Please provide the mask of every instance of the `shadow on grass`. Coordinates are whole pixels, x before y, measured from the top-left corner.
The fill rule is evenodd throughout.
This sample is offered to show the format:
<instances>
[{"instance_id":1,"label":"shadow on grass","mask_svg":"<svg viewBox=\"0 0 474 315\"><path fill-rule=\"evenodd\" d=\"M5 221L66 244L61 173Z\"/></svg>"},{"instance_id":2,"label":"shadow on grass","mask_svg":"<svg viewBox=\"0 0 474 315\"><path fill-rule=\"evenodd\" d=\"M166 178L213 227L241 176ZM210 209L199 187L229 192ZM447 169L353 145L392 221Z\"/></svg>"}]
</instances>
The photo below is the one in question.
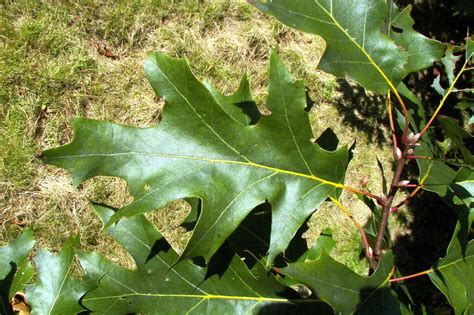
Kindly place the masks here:
<instances>
[{"instance_id":1,"label":"shadow on grass","mask_svg":"<svg viewBox=\"0 0 474 315\"><path fill-rule=\"evenodd\" d=\"M387 143L388 133L386 128L389 124L388 115L386 111L386 101L384 96L379 95L365 91L365 89L356 84L343 79L338 80L339 85L338 90L343 95L335 105L338 112L343 119L343 123L355 130L364 132L370 141L374 141L380 145Z\"/></svg>"}]
</instances>

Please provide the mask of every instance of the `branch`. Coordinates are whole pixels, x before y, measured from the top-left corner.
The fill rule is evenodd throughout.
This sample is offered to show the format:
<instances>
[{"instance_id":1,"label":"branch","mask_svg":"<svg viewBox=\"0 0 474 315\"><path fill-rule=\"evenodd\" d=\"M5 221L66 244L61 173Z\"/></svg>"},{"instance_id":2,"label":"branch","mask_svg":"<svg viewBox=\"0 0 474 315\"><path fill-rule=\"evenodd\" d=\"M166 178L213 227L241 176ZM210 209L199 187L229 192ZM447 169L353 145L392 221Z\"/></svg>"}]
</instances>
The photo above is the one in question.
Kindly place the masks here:
<instances>
[{"instance_id":1,"label":"branch","mask_svg":"<svg viewBox=\"0 0 474 315\"><path fill-rule=\"evenodd\" d=\"M404 184L400 180L403 170L408 159L407 157L413 154L413 149L417 144L420 138L420 134L409 134L404 145L403 151L399 154L397 153L396 159L397 165L390 187L388 196L383 196L382 201L378 203L382 206L382 216L374 249L374 255L371 262L371 265L377 265L381 257L383 240L388 225L388 221L392 208L392 204L399 188ZM373 267L371 271L375 270Z\"/></svg>"},{"instance_id":2,"label":"branch","mask_svg":"<svg viewBox=\"0 0 474 315\"><path fill-rule=\"evenodd\" d=\"M382 252L382 248L383 238L388 224L388 220L390 213L392 204L395 196L399 188L400 178L406 162L407 149L405 149L401 157L397 162L397 167L393 178L391 183L389 192L388 196L383 199L385 199L381 205L382 207L382 216L380 226L378 232L374 250L374 255L373 259L377 265Z\"/></svg>"}]
</instances>

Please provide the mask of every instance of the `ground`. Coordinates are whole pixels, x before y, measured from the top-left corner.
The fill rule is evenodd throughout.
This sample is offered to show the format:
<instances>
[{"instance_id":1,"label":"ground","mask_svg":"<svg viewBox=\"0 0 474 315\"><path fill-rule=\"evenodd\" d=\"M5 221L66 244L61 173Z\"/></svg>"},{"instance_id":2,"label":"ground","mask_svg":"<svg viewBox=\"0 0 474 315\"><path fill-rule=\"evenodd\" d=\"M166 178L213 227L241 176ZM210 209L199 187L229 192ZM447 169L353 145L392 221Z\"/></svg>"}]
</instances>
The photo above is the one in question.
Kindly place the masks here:
<instances>
[{"instance_id":1,"label":"ground","mask_svg":"<svg viewBox=\"0 0 474 315\"><path fill-rule=\"evenodd\" d=\"M80 234L82 249L99 251L114 261L127 266L131 264L128 254L100 232L101 224L88 206L89 200L120 206L131 201L125 182L111 178L95 178L77 187L72 186L70 176L63 170L42 164L36 157L44 150L69 142L72 137L70 118L76 116L107 120L144 128L159 123L164 104L155 98L142 70L142 62L151 51L163 51L175 57L186 58L198 78L209 82L224 93L232 93L244 72L249 75L253 92L261 110L265 111L267 73L269 48L276 48L297 79L303 79L315 104L310 116L316 139L328 126L332 128L342 143L350 145L357 139L354 158L348 171L347 184L381 193L381 177L376 158L380 160L389 179L391 174L390 151L383 125L386 121L383 100L374 98L381 104L378 120L373 120L373 107L353 106L357 98L350 97L346 87L333 77L316 69L326 44L319 38L288 29L269 17L263 15L243 1L234 0L110 2L86 1L80 5L64 1L0 1L0 173L0 244L14 238L25 228L32 228L39 245L56 252L70 235ZM349 219L337 208L328 204L315 213L310 222L311 229L307 234L310 243L325 227L332 227L338 242L334 257L359 272L367 271L365 262L359 259L360 237ZM149 215L177 250L182 250L189 236L177 227L188 211L188 206L182 200ZM352 196L344 194L342 201L362 224L370 212ZM376 129L375 133L367 132L367 126Z\"/></svg>"}]
</instances>

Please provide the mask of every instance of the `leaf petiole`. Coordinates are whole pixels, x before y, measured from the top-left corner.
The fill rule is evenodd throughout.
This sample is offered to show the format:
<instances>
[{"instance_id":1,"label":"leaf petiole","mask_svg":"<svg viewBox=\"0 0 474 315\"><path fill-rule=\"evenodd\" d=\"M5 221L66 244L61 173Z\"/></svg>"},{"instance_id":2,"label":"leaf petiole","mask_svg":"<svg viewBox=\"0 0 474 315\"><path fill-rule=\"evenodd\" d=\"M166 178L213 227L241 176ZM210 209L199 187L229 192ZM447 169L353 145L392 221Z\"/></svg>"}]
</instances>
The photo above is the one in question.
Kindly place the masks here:
<instances>
[{"instance_id":1,"label":"leaf petiole","mask_svg":"<svg viewBox=\"0 0 474 315\"><path fill-rule=\"evenodd\" d=\"M416 278L421 276L426 275L434 271L433 269L429 269L424 271L410 275L398 278L394 278L389 280L390 283L394 283L410 279Z\"/></svg>"},{"instance_id":2,"label":"leaf petiole","mask_svg":"<svg viewBox=\"0 0 474 315\"><path fill-rule=\"evenodd\" d=\"M331 196L330 197L331 201L343 211L349 218L352 221L359 231L363 241L365 249L365 254L370 263L373 255L373 251L369 244L368 240L362 227L359 223L353 216L338 200Z\"/></svg>"}]
</instances>

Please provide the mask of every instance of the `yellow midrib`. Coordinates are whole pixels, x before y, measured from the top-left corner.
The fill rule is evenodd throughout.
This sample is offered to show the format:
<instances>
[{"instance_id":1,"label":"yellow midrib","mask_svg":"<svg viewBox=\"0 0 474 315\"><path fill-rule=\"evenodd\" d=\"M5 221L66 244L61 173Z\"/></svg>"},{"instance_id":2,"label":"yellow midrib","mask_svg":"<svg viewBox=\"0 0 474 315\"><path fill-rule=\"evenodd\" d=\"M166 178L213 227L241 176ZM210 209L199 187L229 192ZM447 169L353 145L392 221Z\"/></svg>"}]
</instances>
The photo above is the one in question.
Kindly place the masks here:
<instances>
[{"instance_id":1,"label":"yellow midrib","mask_svg":"<svg viewBox=\"0 0 474 315\"><path fill-rule=\"evenodd\" d=\"M319 303L322 301L317 299L312 299L292 300L281 298L274 298L255 296L256 297L248 296L238 296L216 295L204 295L182 294L171 294L149 293L142 293L134 292L136 293L131 293L112 296L107 296L88 298L83 299L83 301L89 301L109 299L141 296L146 297L169 298L197 299L212 300L239 300L244 301L267 302L275 302L298 303Z\"/></svg>"},{"instance_id":2,"label":"yellow midrib","mask_svg":"<svg viewBox=\"0 0 474 315\"><path fill-rule=\"evenodd\" d=\"M270 170L278 173L300 177L301 177L313 180L339 188L347 189L345 185L327 180L313 175L292 171L269 166L252 162L237 161L233 160L215 159L200 157L189 156L169 154L139 152L129 151L131 152L107 153L99 153L85 154L71 155L57 156L53 158L58 159L78 158L83 157L98 157L102 156L106 157L117 156L136 155L149 156L154 156L168 158L185 159L190 160L203 161L211 163L232 164L242 165L250 167L253 167Z\"/></svg>"},{"instance_id":3,"label":"yellow midrib","mask_svg":"<svg viewBox=\"0 0 474 315\"><path fill-rule=\"evenodd\" d=\"M326 8L321 5L317 0L316 3L331 19L334 23L340 30L341 32L345 34L350 41L364 54L367 59L374 67L380 74L394 92L394 94L397 90L396 88L391 81L386 75L384 72L373 59L370 55L365 49L365 48L360 46L355 39L356 38L351 37L350 35L335 18L332 14L333 13L328 12ZM365 33L365 28L364 30L364 35Z\"/></svg>"}]
</instances>

